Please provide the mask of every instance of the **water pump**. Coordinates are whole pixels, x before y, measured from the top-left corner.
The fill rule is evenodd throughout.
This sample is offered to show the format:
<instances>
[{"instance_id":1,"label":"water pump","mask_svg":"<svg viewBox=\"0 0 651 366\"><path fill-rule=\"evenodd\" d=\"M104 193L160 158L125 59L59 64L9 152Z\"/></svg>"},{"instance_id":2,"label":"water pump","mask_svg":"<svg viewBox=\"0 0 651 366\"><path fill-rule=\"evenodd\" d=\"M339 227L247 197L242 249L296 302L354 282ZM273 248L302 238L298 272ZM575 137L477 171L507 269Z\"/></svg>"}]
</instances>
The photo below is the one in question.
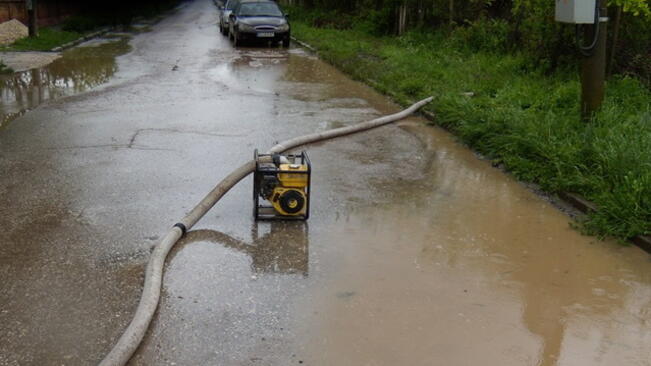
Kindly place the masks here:
<instances>
[{"instance_id":1,"label":"water pump","mask_svg":"<svg viewBox=\"0 0 651 366\"><path fill-rule=\"evenodd\" d=\"M309 206L311 174L311 164L307 155L304 151L299 154L259 154L256 149L254 155L255 164L253 183L254 216L256 220L264 219L307 220L309 216Z\"/></svg>"}]
</instances>

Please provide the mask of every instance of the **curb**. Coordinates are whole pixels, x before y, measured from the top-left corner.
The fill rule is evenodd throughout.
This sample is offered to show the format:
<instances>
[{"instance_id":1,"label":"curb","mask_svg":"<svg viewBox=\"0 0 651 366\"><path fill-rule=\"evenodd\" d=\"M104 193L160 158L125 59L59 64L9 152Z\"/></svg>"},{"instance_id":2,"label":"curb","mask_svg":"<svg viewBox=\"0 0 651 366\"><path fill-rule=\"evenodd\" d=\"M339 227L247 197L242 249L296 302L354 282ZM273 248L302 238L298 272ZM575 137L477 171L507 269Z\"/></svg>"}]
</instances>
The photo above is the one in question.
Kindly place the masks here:
<instances>
[{"instance_id":1,"label":"curb","mask_svg":"<svg viewBox=\"0 0 651 366\"><path fill-rule=\"evenodd\" d=\"M560 192L556 195L560 200L584 214L597 211L598 209L597 205L576 194L567 192ZM629 239L629 241L641 249L650 254L651 254L651 236L647 235L639 235ZM421 109L417 112L426 119L436 125L453 134L453 132L448 129L438 125L436 115L432 112ZM306 48L312 52L318 55L318 50L314 47L305 42L300 40L293 36L290 36L292 40L301 46ZM380 93L388 96L391 99L398 104L401 104L398 97L390 91ZM376 90L378 90L377 84L371 80L366 80L363 82ZM410 100L407 100L407 103L414 103Z\"/></svg>"},{"instance_id":2,"label":"curb","mask_svg":"<svg viewBox=\"0 0 651 366\"><path fill-rule=\"evenodd\" d=\"M112 28L106 27L94 32L90 33L75 40L53 48L49 52L60 52L75 46L81 43L97 37L102 35L112 30Z\"/></svg>"},{"instance_id":3,"label":"curb","mask_svg":"<svg viewBox=\"0 0 651 366\"><path fill-rule=\"evenodd\" d=\"M581 212L585 214L592 212L596 212L599 208L595 204L574 193L560 192L558 194L559 198ZM632 243L648 253L651 254L651 236L643 235L639 235L629 239Z\"/></svg>"},{"instance_id":4,"label":"curb","mask_svg":"<svg viewBox=\"0 0 651 366\"><path fill-rule=\"evenodd\" d=\"M558 194L559 198L567 203L576 209L585 214L591 212L597 212L597 206L593 203L587 200L576 194L571 193L567 192L559 192Z\"/></svg>"},{"instance_id":5,"label":"curb","mask_svg":"<svg viewBox=\"0 0 651 366\"><path fill-rule=\"evenodd\" d=\"M631 242L646 252L651 254L651 236L637 236L633 238L632 237Z\"/></svg>"},{"instance_id":6,"label":"curb","mask_svg":"<svg viewBox=\"0 0 651 366\"><path fill-rule=\"evenodd\" d=\"M318 53L317 49L310 45L300 40L293 36L290 36L291 40L292 40L301 46L307 49L316 54L318 54Z\"/></svg>"}]
</instances>

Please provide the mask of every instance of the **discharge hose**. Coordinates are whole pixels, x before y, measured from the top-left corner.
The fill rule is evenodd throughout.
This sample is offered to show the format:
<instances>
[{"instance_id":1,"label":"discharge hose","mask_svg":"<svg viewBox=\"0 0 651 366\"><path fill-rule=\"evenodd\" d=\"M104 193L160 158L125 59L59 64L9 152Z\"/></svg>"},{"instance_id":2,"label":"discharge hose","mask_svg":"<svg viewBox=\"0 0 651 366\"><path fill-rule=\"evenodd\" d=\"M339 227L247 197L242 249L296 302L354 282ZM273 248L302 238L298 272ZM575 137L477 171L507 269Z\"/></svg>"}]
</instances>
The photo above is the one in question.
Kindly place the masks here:
<instances>
[{"instance_id":1,"label":"discharge hose","mask_svg":"<svg viewBox=\"0 0 651 366\"><path fill-rule=\"evenodd\" d=\"M139 346L147 330L159 303L165 261L168 254L177 241L203 217L229 190L248 175L255 170L255 161L251 160L241 166L228 175L179 222L166 234L153 251L146 269L144 286L139 304L131 322L109 354L100 362L99 366L124 366ZM269 150L269 154L281 153L300 146L368 130L406 118L433 99L429 97L418 102L398 113L353 125L293 138L277 144Z\"/></svg>"}]
</instances>

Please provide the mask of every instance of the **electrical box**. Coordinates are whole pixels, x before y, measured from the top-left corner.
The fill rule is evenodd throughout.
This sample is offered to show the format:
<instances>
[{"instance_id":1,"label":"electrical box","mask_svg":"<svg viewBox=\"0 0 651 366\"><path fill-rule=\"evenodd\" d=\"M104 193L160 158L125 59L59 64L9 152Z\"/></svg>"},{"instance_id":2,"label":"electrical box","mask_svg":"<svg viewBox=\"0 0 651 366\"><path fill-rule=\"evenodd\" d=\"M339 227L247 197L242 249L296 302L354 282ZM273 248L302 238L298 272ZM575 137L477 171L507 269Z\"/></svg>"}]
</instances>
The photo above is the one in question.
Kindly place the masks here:
<instances>
[{"instance_id":1,"label":"electrical box","mask_svg":"<svg viewBox=\"0 0 651 366\"><path fill-rule=\"evenodd\" d=\"M556 0L555 13L555 19L557 22L577 24L594 24L595 20L596 0Z\"/></svg>"}]
</instances>

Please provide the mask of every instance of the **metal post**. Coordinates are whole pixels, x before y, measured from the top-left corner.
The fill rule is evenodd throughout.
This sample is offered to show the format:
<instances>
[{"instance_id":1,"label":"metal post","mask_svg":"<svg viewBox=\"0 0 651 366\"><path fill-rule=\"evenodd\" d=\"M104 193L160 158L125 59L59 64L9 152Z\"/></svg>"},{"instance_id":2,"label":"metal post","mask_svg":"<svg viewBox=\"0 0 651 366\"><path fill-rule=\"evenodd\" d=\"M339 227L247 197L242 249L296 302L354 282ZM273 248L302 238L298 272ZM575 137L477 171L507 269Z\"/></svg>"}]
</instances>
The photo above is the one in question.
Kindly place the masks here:
<instances>
[{"instance_id":1,"label":"metal post","mask_svg":"<svg viewBox=\"0 0 651 366\"><path fill-rule=\"evenodd\" d=\"M606 66L607 15L606 1L601 0L600 5L599 36L595 47L590 56L584 56L581 62L581 87L582 91L581 98L581 116L584 121L590 121L595 113L601 106L604 98ZM596 26L587 26L585 32L585 39L592 39L596 30Z\"/></svg>"},{"instance_id":2,"label":"metal post","mask_svg":"<svg viewBox=\"0 0 651 366\"><path fill-rule=\"evenodd\" d=\"M38 30L37 7L37 0L26 0L26 5L28 16L28 24L29 36L33 38L38 36Z\"/></svg>"}]
</instances>

